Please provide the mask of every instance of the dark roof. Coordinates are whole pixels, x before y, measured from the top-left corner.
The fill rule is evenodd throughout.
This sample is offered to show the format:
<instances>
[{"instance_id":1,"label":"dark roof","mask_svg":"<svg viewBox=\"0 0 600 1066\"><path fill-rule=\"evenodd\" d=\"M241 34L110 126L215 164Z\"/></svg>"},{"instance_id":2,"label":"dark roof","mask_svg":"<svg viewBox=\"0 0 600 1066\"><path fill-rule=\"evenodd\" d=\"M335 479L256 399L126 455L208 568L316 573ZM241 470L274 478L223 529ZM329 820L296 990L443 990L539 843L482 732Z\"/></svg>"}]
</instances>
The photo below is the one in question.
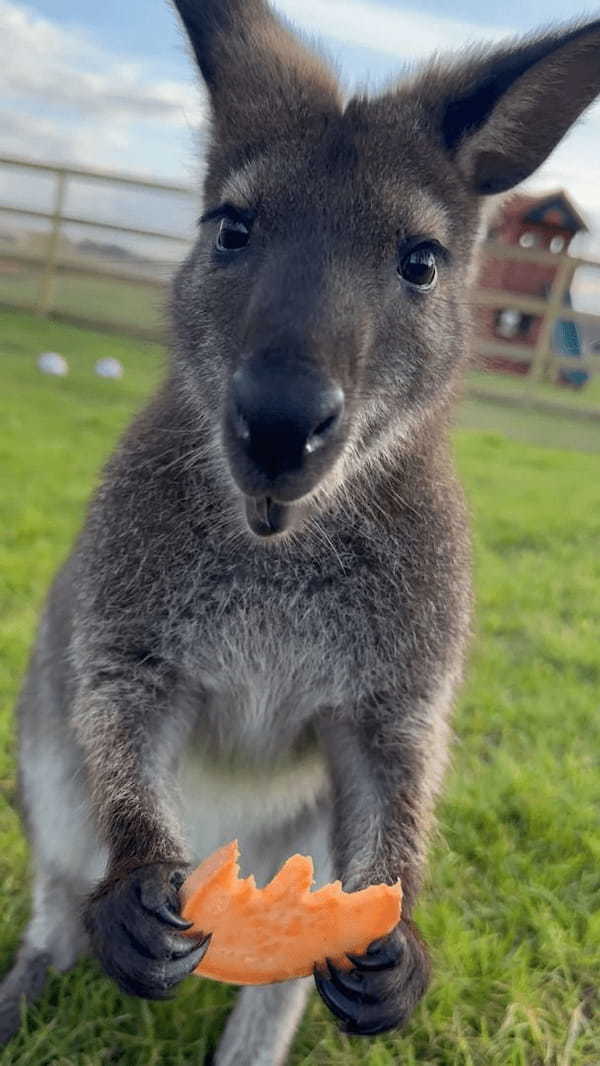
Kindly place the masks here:
<instances>
[{"instance_id":1,"label":"dark roof","mask_svg":"<svg viewBox=\"0 0 600 1066\"><path fill-rule=\"evenodd\" d=\"M517 217L532 222L542 224L546 222L575 233L582 230L587 231L588 227L579 211L564 190L557 190L542 196L519 194L512 197L504 206L504 217Z\"/></svg>"}]
</instances>

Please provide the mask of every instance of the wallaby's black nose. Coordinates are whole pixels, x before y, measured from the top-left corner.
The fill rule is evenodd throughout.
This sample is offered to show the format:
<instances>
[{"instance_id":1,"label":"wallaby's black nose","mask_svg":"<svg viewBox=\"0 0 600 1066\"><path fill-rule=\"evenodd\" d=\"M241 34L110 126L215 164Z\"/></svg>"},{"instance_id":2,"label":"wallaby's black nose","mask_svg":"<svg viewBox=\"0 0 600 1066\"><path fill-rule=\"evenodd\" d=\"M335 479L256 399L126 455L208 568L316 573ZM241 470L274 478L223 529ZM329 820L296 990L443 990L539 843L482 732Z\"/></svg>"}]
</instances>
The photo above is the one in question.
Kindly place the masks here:
<instances>
[{"instance_id":1,"label":"wallaby's black nose","mask_svg":"<svg viewBox=\"0 0 600 1066\"><path fill-rule=\"evenodd\" d=\"M342 389L314 371L275 365L269 360L254 361L251 357L234 375L232 385L232 417L233 431L248 457L262 473L272 478L301 469L313 454L323 449L332 439L342 419L344 408L344 395Z\"/></svg>"}]
</instances>

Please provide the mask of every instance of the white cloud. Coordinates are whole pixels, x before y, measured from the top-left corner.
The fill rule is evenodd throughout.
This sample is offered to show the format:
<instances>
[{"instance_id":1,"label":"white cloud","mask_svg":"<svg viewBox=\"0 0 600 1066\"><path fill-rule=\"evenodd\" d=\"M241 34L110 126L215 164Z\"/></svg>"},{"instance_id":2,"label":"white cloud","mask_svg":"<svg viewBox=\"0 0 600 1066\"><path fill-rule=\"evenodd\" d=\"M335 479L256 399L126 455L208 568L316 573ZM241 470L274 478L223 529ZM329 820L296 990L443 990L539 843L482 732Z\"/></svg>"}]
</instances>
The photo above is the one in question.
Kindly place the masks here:
<instances>
[{"instance_id":1,"label":"white cloud","mask_svg":"<svg viewBox=\"0 0 600 1066\"><path fill-rule=\"evenodd\" d=\"M91 159L100 157L109 165L109 161L123 156L129 146L129 136L126 124L106 118L89 123L71 121L67 123L53 118L31 114L12 108L1 108L0 113L0 149L2 153L11 156L24 156L41 162L46 161L69 162L84 165Z\"/></svg>"},{"instance_id":2,"label":"white cloud","mask_svg":"<svg viewBox=\"0 0 600 1066\"><path fill-rule=\"evenodd\" d=\"M312 35L320 34L350 45L368 48L382 54L396 56L401 60L417 60L430 57L433 52L463 47L467 43L495 41L507 36L507 31L486 24L471 23L449 17L437 16L421 10L400 9L366 0L274 0L282 14Z\"/></svg>"},{"instance_id":3,"label":"white cloud","mask_svg":"<svg viewBox=\"0 0 600 1066\"><path fill-rule=\"evenodd\" d=\"M0 68L0 93L4 99L33 98L44 103L44 107L66 107L86 116L109 116L112 121L137 121L146 119L176 126L184 126L201 122L205 115L201 94L192 83L164 80L155 82L146 77L141 66L103 52L79 31L63 27L40 15L30 8L9 0L0 0L0 35L3 47L3 56Z\"/></svg>"}]
</instances>

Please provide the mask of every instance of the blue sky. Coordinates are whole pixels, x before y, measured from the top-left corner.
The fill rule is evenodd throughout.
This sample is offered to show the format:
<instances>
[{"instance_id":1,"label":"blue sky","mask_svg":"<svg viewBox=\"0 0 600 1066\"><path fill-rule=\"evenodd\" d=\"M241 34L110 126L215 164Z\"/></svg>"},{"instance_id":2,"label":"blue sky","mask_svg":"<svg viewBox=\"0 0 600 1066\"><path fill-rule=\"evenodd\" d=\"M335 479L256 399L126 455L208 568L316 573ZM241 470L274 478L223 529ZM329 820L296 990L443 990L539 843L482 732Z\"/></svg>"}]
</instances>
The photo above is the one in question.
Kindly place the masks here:
<instances>
[{"instance_id":1,"label":"blue sky","mask_svg":"<svg viewBox=\"0 0 600 1066\"><path fill-rule=\"evenodd\" d=\"M114 52L122 51L151 60L157 69L177 73L179 69L178 38L172 13L166 0L129 0L126 7L121 0L106 0L100 5L87 4L87 10L75 0L39 0L30 6L50 19L71 27L84 26L104 48ZM500 26L510 32L530 29L554 19L563 19L584 14L585 6L574 4L569 11L570 5L562 0L506 0L502 3L485 4L478 0L461 0L450 5L439 0L419 0L412 8L420 12L447 17L450 9L455 19L475 24ZM368 52L363 56L358 53L347 57L350 67L371 69L372 57ZM410 4L400 3L396 0L378 0L378 5L395 11L411 8Z\"/></svg>"},{"instance_id":2,"label":"blue sky","mask_svg":"<svg viewBox=\"0 0 600 1066\"><path fill-rule=\"evenodd\" d=\"M0 38L5 46L0 73L0 153L136 172L192 183L198 176L198 148L204 105L176 16L167 0L105 0L101 3L76 3L72 0L0 0ZM448 51L469 41L487 41L586 14L586 7L563 0L507 0L492 4L476 0L455 0L452 5L432 0L275 0L275 5L304 32L320 40L335 59L349 87L360 83L375 87L392 74L439 49ZM600 232L600 107L594 107L533 180L536 188L566 186Z\"/></svg>"}]
</instances>

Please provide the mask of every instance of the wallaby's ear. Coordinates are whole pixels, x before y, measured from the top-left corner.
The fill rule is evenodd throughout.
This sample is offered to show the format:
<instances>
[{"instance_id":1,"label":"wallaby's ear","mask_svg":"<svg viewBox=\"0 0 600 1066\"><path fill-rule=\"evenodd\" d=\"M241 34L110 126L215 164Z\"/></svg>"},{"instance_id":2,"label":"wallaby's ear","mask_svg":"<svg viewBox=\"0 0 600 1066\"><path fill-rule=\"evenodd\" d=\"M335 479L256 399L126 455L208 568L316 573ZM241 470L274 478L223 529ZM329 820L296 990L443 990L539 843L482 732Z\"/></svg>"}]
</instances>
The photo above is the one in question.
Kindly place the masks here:
<instances>
[{"instance_id":1,"label":"wallaby's ear","mask_svg":"<svg viewBox=\"0 0 600 1066\"><path fill-rule=\"evenodd\" d=\"M436 65L419 78L416 87L421 97L436 114L444 145L476 192L483 195L503 192L528 177L546 158L578 117L600 92L600 19L588 24L534 38L466 60L456 67Z\"/></svg>"},{"instance_id":2,"label":"wallaby's ear","mask_svg":"<svg viewBox=\"0 0 600 1066\"><path fill-rule=\"evenodd\" d=\"M294 128L301 131L324 115L340 109L336 79L321 59L306 48L283 25L264 0L174 0L192 46L211 99L216 145L223 151L229 149L243 158Z\"/></svg>"}]
</instances>

